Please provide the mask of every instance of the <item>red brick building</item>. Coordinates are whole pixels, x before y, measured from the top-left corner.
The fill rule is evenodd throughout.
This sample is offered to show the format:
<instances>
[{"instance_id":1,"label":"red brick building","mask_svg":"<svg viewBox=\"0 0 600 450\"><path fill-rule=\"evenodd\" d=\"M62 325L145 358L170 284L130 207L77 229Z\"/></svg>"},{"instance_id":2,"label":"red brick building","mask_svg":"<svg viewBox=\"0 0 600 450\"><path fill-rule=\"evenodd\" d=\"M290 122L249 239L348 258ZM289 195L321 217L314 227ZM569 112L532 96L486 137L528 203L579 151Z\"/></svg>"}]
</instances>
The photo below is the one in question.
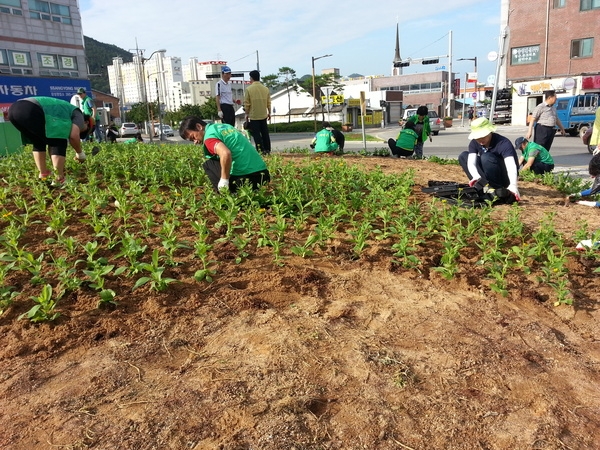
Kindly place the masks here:
<instances>
[{"instance_id":1,"label":"red brick building","mask_svg":"<svg viewBox=\"0 0 600 450\"><path fill-rule=\"evenodd\" d=\"M600 0L538 0L534 2L530 0L509 0L508 8L504 10L508 15L509 39L506 46L506 77L508 85L513 88L512 123L518 125L526 124L527 114L538 104L543 101L543 91L552 89L557 91L558 96L569 96L589 92L600 92Z\"/></svg>"}]
</instances>

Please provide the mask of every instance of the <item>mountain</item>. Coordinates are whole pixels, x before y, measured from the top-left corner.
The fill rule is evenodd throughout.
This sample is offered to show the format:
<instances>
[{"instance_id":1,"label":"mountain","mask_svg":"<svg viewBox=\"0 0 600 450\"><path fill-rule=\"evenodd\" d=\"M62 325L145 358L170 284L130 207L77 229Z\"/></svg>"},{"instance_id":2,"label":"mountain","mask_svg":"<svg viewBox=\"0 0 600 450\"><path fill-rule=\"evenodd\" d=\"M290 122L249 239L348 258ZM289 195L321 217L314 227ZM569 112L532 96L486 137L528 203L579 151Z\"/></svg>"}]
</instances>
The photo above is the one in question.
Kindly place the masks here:
<instances>
[{"instance_id":1,"label":"mountain","mask_svg":"<svg viewBox=\"0 0 600 450\"><path fill-rule=\"evenodd\" d=\"M113 57L121 57L124 63L133 61L133 57L132 53L128 51L111 44L102 43L90 37L84 36L84 41L86 57L88 64L88 69L90 74L98 74L98 76L94 75L90 75L90 81L93 89L106 93L110 93L110 88L107 69L107 66L112 65Z\"/></svg>"}]
</instances>

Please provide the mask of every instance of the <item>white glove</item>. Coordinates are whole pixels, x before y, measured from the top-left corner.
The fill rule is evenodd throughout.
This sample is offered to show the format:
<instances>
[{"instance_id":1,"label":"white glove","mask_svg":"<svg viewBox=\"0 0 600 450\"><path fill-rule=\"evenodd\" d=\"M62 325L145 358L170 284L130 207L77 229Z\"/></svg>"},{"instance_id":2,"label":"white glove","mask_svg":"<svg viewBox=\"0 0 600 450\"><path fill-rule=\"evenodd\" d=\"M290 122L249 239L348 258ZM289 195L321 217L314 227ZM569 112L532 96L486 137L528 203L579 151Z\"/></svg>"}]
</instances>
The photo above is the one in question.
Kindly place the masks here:
<instances>
[{"instance_id":1,"label":"white glove","mask_svg":"<svg viewBox=\"0 0 600 450\"><path fill-rule=\"evenodd\" d=\"M598 155L600 152L600 146L597 146L595 150L593 152L593 156Z\"/></svg>"},{"instance_id":2,"label":"white glove","mask_svg":"<svg viewBox=\"0 0 600 450\"><path fill-rule=\"evenodd\" d=\"M221 120L223 117L223 113L222 111L218 111L218 116Z\"/></svg>"},{"instance_id":3,"label":"white glove","mask_svg":"<svg viewBox=\"0 0 600 450\"><path fill-rule=\"evenodd\" d=\"M577 204L590 207L594 207L596 206L596 202L594 201L589 201L581 200L576 202Z\"/></svg>"},{"instance_id":4,"label":"white glove","mask_svg":"<svg viewBox=\"0 0 600 450\"><path fill-rule=\"evenodd\" d=\"M229 179L225 179L221 178L218 183L218 184L217 188L219 192L224 191L228 191L229 189Z\"/></svg>"},{"instance_id":5,"label":"white glove","mask_svg":"<svg viewBox=\"0 0 600 450\"><path fill-rule=\"evenodd\" d=\"M76 158L79 162L83 162L86 158L86 154L82 151L81 153L77 154L76 153Z\"/></svg>"},{"instance_id":6,"label":"white glove","mask_svg":"<svg viewBox=\"0 0 600 450\"><path fill-rule=\"evenodd\" d=\"M507 187L507 189L512 193L513 193L517 201L520 201L521 199L517 186L512 184Z\"/></svg>"}]
</instances>

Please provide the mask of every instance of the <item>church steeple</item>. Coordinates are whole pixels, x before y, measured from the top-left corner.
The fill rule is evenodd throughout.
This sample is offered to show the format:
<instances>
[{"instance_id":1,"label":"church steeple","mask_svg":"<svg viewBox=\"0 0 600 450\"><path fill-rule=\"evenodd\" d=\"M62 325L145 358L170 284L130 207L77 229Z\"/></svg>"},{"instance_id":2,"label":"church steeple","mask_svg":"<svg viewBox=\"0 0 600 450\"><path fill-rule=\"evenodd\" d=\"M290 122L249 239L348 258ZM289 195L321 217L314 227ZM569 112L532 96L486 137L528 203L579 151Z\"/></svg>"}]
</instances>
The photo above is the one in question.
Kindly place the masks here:
<instances>
[{"instance_id":1,"label":"church steeple","mask_svg":"<svg viewBox=\"0 0 600 450\"><path fill-rule=\"evenodd\" d=\"M402 67L400 67L400 62L401 64L402 60L400 56L399 35L399 26L397 22L396 37L396 43L394 61L393 59L392 75L402 75Z\"/></svg>"}]
</instances>

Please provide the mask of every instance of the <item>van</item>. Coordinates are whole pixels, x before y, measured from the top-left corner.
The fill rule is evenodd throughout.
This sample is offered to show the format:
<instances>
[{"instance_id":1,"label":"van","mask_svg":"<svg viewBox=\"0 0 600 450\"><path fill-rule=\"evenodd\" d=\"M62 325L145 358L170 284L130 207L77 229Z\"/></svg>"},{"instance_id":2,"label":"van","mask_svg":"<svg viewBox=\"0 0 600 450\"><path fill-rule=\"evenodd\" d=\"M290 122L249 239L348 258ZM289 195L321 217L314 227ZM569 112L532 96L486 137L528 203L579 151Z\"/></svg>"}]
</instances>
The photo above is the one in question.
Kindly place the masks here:
<instances>
[{"instance_id":1,"label":"van","mask_svg":"<svg viewBox=\"0 0 600 450\"><path fill-rule=\"evenodd\" d=\"M598 107L600 94L596 93L592 93L568 97L562 97L558 98L555 104L557 115L561 122L565 130L569 135L574 136L578 135L582 136L588 128L593 125L595 118L595 112Z\"/></svg>"}]
</instances>

